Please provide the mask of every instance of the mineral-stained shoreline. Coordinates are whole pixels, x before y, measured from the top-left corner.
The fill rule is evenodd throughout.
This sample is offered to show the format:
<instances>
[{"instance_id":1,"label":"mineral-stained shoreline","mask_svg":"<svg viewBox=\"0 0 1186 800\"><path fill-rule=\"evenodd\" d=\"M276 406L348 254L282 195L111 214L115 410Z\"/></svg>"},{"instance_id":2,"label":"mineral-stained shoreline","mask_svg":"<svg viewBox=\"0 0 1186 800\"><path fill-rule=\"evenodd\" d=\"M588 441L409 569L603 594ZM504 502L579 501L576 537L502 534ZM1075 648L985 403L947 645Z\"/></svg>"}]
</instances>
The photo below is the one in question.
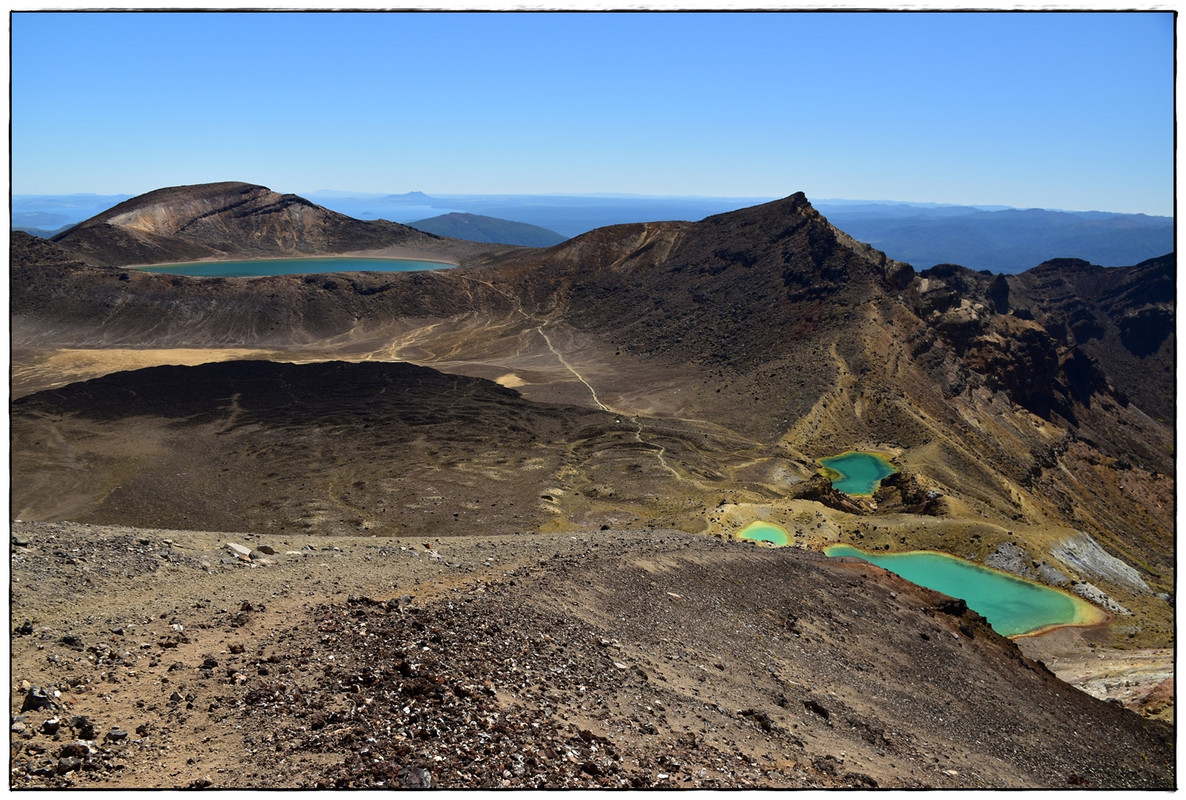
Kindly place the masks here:
<instances>
[{"instance_id":1,"label":"mineral-stained shoreline","mask_svg":"<svg viewBox=\"0 0 1186 800\"><path fill-rule=\"evenodd\" d=\"M15 523L12 549L12 787L148 788L515 787L1020 787L1173 788L1175 781L1173 728L1071 688L959 605L888 575L792 548L773 549L670 531L406 539L219 533L98 527L64 523Z\"/></svg>"}]
</instances>

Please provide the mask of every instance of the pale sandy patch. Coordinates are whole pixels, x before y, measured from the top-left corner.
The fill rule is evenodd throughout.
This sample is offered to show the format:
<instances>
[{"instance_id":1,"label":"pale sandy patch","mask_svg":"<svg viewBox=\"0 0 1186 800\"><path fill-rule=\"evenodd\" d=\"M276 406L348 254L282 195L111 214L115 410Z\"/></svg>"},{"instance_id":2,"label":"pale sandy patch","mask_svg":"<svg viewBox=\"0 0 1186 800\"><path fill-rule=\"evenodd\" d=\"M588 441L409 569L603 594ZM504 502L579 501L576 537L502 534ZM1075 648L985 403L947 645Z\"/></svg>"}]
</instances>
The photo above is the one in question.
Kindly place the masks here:
<instances>
[{"instance_id":1,"label":"pale sandy patch","mask_svg":"<svg viewBox=\"0 0 1186 800\"><path fill-rule=\"evenodd\" d=\"M12 365L12 397L17 397L79 381L91 379L116 372L165 365L191 366L201 364L233 360L256 359L273 359L276 351L245 348L163 348L159 349L63 349L43 351L19 361L15 359Z\"/></svg>"},{"instance_id":2,"label":"pale sandy patch","mask_svg":"<svg viewBox=\"0 0 1186 800\"><path fill-rule=\"evenodd\" d=\"M507 373L495 379L495 382L506 388L516 388L527 384L526 382L519 377L516 373L510 372L512 373Z\"/></svg>"}]
</instances>

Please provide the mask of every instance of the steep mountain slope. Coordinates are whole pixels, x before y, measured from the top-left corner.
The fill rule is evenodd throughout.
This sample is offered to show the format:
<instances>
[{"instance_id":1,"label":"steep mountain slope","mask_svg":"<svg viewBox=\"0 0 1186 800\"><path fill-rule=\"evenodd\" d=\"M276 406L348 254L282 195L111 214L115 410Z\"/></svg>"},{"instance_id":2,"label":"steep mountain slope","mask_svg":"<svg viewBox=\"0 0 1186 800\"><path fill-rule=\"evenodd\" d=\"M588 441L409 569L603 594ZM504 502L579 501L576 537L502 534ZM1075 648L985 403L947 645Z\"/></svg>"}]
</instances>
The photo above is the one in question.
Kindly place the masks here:
<instances>
[{"instance_id":1,"label":"steep mountain slope","mask_svg":"<svg viewBox=\"0 0 1186 800\"><path fill-rule=\"evenodd\" d=\"M53 237L54 242L75 253L82 260L95 265L120 266L216 259L326 254L373 250L396 246L418 252L447 253L456 258L477 250L474 246L442 239L399 224L379 220L363 222L328 210L295 195L282 195L261 186L229 182L162 189L127 200Z\"/></svg>"},{"instance_id":2,"label":"steep mountain slope","mask_svg":"<svg viewBox=\"0 0 1186 800\"><path fill-rule=\"evenodd\" d=\"M453 212L446 214L409 223L410 227L438 235L478 242L507 244L534 247L548 247L564 241L567 237L545 228L520 222L461 212Z\"/></svg>"}]
</instances>

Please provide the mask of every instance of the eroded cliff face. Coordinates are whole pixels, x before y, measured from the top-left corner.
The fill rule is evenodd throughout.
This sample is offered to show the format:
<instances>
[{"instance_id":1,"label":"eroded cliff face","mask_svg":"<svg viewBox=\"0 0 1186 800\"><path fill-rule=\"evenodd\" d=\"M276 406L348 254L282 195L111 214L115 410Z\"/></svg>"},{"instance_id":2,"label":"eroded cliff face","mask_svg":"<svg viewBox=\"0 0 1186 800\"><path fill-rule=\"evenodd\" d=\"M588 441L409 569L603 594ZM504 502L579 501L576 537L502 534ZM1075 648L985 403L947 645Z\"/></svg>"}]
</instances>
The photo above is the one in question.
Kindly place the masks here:
<instances>
[{"instance_id":1,"label":"eroded cliff face","mask_svg":"<svg viewBox=\"0 0 1186 800\"><path fill-rule=\"evenodd\" d=\"M1076 347L1100 365L1109 380L1146 413L1173 425L1176 393L1175 376L1176 338L1174 334L1174 254L1170 254L1127 268L1104 268L1075 259L1057 259L1010 278L1009 304L1015 313L1032 315L1055 336Z\"/></svg>"},{"instance_id":2,"label":"eroded cliff face","mask_svg":"<svg viewBox=\"0 0 1186 800\"><path fill-rule=\"evenodd\" d=\"M986 388L1005 390L1014 402L1043 419L1057 421L1103 447L1114 459L1139 451L1142 462L1165 473L1173 470L1172 453L1132 431L1148 431L1152 417L1169 424L1175 394L1167 381L1173 374L1174 337L1164 324L1171 300L1171 287L1165 279L1170 261L1160 258L1126 270L1097 267L1072 259L1050 262L1022 275L1004 276L973 272L955 265L940 265L920 274L907 293L911 304L937 338L949 346L967 367L982 376ZM1134 344L1136 329L1148 335Z\"/></svg>"}]
</instances>

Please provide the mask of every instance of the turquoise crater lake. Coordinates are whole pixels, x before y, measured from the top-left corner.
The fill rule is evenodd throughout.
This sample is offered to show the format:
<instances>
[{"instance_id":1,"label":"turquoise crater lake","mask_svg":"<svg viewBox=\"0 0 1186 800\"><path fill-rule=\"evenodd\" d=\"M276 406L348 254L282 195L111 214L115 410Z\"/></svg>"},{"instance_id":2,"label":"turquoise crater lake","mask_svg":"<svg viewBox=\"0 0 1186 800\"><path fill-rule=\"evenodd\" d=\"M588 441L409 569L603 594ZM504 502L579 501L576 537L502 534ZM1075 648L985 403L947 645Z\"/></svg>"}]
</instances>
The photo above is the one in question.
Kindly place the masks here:
<instances>
[{"instance_id":1,"label":"turquoise crater lake","mask_svg":"<svg viewBox=\"0 0 1186 800\"><path fill-rule=\"evenodd\" d=\"M826 474L832 481L832 486L839 491L852 495L872 495L876 490L881 480L898 471L885 457L876 454L858 451L850 451L840 455L818 460Z\"/></svg>"},{"instance_id":2,"label":"turquoise crater lake","mask_svg":"<svg viewBox=\"0 0 1186 800\"><path fill-rule=\"evenodd\" d=\"M283 275L332 273L358 271L397 272L420 271L452 268L454 264L441 262L400 259L336 257L313 257L304 258L162 264L137 268L141 271L197 277L257 277Z\"/></svg>"},{"instance_id":3,"label":"turquoise crater lake","mask_svg":"<svg viewBox=\"0 0 1186 800\"><path fill-rule=\"evenodd\" d=\"M737 533L738 538L759 542L764 542L780 546L790 545L790 537L786 530L780 526L770 523L758 521L750 524Z\"/></svg>"},{"instance_id":4,"label":"turquoise crater lake","mask_svg":"<svg viewBox=\"0 0 1186 800\"><path fill-rule=\"evenodd\" d=\"M932 551L916 551L900 553L870 554L848 545L837 544L824 548L825 554L832 557L851 556L870 562L917 584L965 601L969 607L986 618L995 631L1008 638L1056 626L1099 624L1108 618L1104 612L1081 598L952 556Z\"/></svg>"}]
</instances>

